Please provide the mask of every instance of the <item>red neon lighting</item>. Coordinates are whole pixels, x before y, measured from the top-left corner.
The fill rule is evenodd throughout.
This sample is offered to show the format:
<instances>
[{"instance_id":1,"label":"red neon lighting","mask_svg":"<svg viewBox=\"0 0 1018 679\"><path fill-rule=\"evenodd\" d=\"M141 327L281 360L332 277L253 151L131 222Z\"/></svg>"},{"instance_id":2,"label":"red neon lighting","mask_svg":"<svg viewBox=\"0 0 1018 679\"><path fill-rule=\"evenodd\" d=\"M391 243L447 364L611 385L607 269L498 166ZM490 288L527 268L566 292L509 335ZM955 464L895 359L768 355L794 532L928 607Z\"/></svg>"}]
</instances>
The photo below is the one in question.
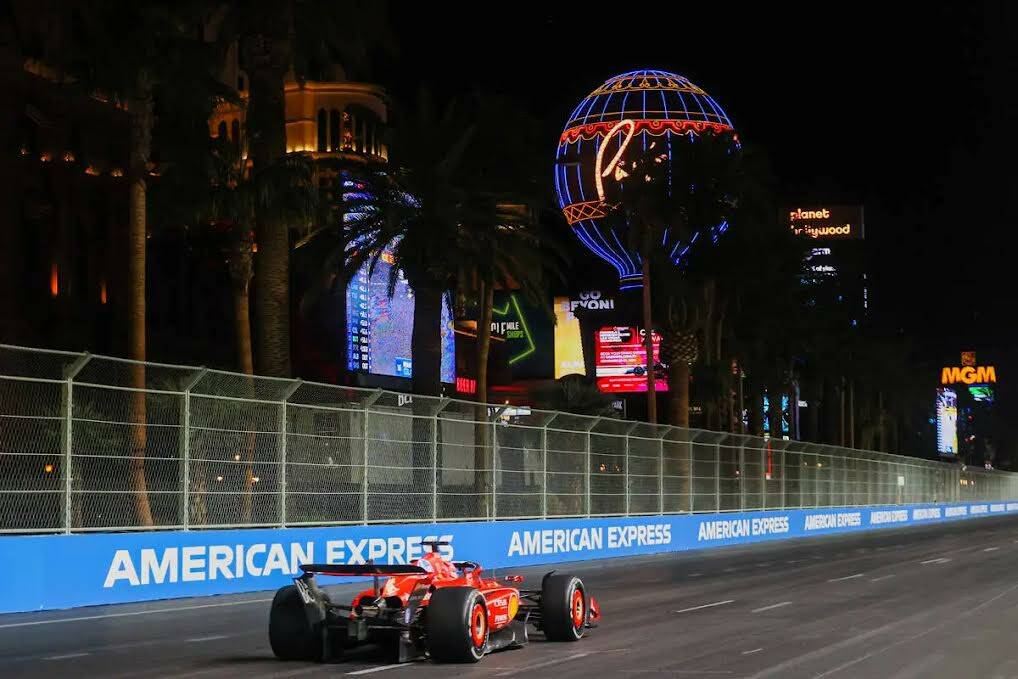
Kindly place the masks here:
<instances>
[{"instance_id":1,"label":"red neon lighting","mask_svg":"<svg viewBox=\"0 0 1018 679\"><path fill-rule=\"evenodd\" d=\"M475 379L461 377L457 377L455 384L456 391L459 393L470 394L475 394L477 389L477 384Z\"/></svg>"},{"instance_id":2,"label":"red neon lighting","mask_svg":"<svg viewBox=\"0 0 1018 679\"><path fill-rule=\"evenodd\" d=\"M733 130L726 124L705 121L640 119L633 121L635 125L634 134L646 132L653 136L660 136L668 132L682 134L691 131L697 134L710 130L719 133ZM573 143L580 139L588 140L600 136L605 136L617 125L619 121L607 121L583 125L567 129L560 135L560 144L567 143Z\"/></svg>"}]
</instances>

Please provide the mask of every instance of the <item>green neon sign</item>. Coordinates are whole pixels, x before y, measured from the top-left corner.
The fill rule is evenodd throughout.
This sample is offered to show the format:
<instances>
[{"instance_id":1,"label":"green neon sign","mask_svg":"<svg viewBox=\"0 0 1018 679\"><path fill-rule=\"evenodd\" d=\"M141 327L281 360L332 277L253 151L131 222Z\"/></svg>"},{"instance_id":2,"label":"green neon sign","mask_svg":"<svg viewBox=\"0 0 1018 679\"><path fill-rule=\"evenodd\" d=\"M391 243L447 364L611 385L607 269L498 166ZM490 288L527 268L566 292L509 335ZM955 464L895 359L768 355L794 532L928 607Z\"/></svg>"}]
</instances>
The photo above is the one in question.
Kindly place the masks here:
<instances>
[{"instance_id":1,"label":"green neon sign","mask_svg":"<svg viewBox=\"0 0 1018 679\"><path fill-rule=\"evenodd\" d=\"M536 351L536 347L520 306L515 293L509 295L508 299L502 308L496 307L492 308L493 316L506 317L510 315L510 311L515 311L514 315L519 321L522 331L522 339L526 341L527 345L521 352L513 356L508 360L508 364L512 365L532 354Z\"/></svg>"}]
</instances>

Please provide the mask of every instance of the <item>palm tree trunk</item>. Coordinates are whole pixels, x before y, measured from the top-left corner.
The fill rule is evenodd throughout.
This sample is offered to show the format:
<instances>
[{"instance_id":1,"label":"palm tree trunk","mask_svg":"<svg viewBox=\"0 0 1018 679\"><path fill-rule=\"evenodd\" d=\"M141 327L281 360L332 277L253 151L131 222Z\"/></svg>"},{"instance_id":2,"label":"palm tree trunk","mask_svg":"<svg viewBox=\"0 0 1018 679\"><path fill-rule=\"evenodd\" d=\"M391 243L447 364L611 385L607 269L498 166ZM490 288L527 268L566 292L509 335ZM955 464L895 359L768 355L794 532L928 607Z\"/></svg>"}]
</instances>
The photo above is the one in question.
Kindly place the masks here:
<instances>
[{"instance_id":1,"label":"palm tree trunk","mask_svg":"<svg viewBox=\"0 0 1018 679\"><path fill-rule=\"evenodd\" d=\"M250 310L249 293L246 286L242 289L234 288L234 321L236 336L236 347L238 363L242 372L247 375L253 375L254 371L253 364L252 343L250 319Z\"/></svg>"},{"instance_id":2,"label":"palm tree trunk","mask_svg":"<svg viewBox=\"0 0 1018 679\"><path fill-rule=\"evenodd\" d=\"M490 500L494 468L493 454L488 453L492 449L491 428L487 406L488 399L487 366L490 347L492 310L493 306L493 284L489 281L481 281L480 308L477 332L476 358L477 362L477 371L475 431L474 465L475 473L475 493L480 497L480 503L483 508L481 516L491 516L492 509Z\"/></svg>"},{"instance_id":3,"label":"palm tree trunk","mask_svg":"<svg viewBox=\"0 0 1018 679\"><path fill-rule=\"evenodd\" d=\"M689 389L690 367L684 360L675 360L669 366L669 387L672 393L669 400L670 408L670 425L689 428Z\"/></svg>"},{"instance_id":4,"label":"palm tree trunk","mask_svg":"<svg viewBox=\"0 0 1018 679\"><path fill-rule=\"evenodd\" d=\"M441 318L443 299L443 292L439 288L428 285L418 285L414 290L414 319L411 342L412 374L412 393L433 396L439 394L441 385Z\"/></svg>"},{"instance_id":5,"label":"palm tree trunk","mask_svg":"<svg viewBox=\"0 0 1018 679\"><path fill-rule=\"evenodd\" d=\"M493 310L493 285L489 282L482 283L481 305L478 322L477 339L477 383L476 398L479 403L488 403L488 359L490 350L491 330L491 322Z\"/></svg>"},{"instance_id":6,"label":"palm tree trunk","mask_svg":"<svg viewBox=\"0 0 1018 679\"><path fill-rule=\"evenodd\" d=\"M248 285L235 281L233 286L234 308L234 320L236 337L238 362L242 371L246 375L253 375L253 362L249 310L250 306ZM245 491L242 498L241 515L241 523L251 523L253 500L254 476L253 462L255 445L255 435L252 431L245 434ZM250 396L254 396L252 387Z\"/></svg>"},{"instance_id":7,"label":"palm tree trunk","mask_svg":"<svg viewBox=\"0 0 1018 679\"><path fill-rule=\"evenodd\" d=\"M411 390L415 395L438 396L441 386L441 324L442 306L444 302L442 289L421 284L414 287L414 317L411 344L411 361L412 365ZM416 416L412 420L411 465L413 469L413 485L417 488L432 488L435 481L430 472L432 451L431 440L433 436L431 414L434 410L431 402L424 403L425 399L414 399L414 412ZM435 450L440 457L442 450L436 443ZM441 461L435 459L436 466Z\"/></svg>"},{"instance_id":8,"label":"palm tree trunk","mask_svg":"<svg viewBox=\"0 0 1018 679\"><path fill-rule=\"evenodd\" d=\"M246 121L249 143L249 150L255 176L283 158L286 152L285 74L289 64L289 3L267 3L259 10L264 14L256 31L244 37L242 49L244 63L250 80L249 99ZM290 376L289 241L288 226L278 215L262 212L255 219L256 242L254 303L257 326L255 344L259 373L271 376L286 377Z\"/></svg>"},{"instance_id":9,"label":"palm tree trunk","mask_svg":"<svg viewBox=\"0 0 1018 679\"><path fill-rule=\"evenodd\" d=\"M653 343L653 325L651 301L651 272L649 256L644 256L642 263L642 280L643 284L642 299L642 309L644 330L645 354L647 377L647 421L653 424L657 424L657 399L654 364ZM688 426L688 412L686 420Z\"/></svg>"},{"instance_id":10,"label":"palm tree trunk","mask_svg":"<svg viewBox=\"0 0 1018 679\"><path fill-rule=\"evenodd\" d=\"M145 461L147 444L146 386L146 374L144 362L146 358L146 252L147 224L146 179L151 146L151 135L153 119L153 105L151 85L144 77L139 77L134 96L130 102L131 155L130 160L128 262L128 310L129 318L128 337L130 358L139 362L132 364L130 418L132 424L130 436L130 466L137 521L141 526L153 526L153 518L147 488Z\"/></svg>"}]
</instances>

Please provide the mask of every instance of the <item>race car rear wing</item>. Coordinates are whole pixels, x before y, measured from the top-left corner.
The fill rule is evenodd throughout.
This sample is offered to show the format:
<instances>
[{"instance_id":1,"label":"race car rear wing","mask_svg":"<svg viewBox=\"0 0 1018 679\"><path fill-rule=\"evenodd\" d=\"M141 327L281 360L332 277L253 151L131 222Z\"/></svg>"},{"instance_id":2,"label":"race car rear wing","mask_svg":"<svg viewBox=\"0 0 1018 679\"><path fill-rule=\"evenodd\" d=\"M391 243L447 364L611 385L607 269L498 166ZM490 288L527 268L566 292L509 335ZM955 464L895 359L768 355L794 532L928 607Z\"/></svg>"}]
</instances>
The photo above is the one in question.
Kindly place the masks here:
<instances>
[{"instance_id":1,"label":"race car rear wing","mask_svg":"<svg viewBox=\"0 0 1018 679\"><path fill-rule=\"evenodd\" d=\"M348 564L304 564L299 567L306 574L317 574L333 576L360 576L364 577L406 575L427 573L424 569L416 565L404 564L373 564L369 563L352 565Z\"/></svg>"}]
</instances>

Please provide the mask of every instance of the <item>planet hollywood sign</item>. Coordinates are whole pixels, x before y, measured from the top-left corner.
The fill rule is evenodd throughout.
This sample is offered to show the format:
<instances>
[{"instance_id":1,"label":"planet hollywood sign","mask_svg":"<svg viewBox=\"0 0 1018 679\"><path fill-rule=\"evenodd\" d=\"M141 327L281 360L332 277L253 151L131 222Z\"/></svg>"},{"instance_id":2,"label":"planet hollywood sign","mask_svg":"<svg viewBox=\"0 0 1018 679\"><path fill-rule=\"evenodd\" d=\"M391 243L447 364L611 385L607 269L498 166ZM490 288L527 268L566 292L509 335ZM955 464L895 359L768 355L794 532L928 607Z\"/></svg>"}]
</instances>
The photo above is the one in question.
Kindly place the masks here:
<instances>
[{"instance_id":1,"label":"planet hollywood sign","mask_svg":"<svg viewBox=\"0 0 1018 679\"><path fill-rule=\"evenodd\" d=\"M863 226L862 208L857 206L831 206L816 208L796 208L788 211L787 216L791 230L796 235L816 239L860 239L864 237Z\"/></svg>"}]
</instances>

